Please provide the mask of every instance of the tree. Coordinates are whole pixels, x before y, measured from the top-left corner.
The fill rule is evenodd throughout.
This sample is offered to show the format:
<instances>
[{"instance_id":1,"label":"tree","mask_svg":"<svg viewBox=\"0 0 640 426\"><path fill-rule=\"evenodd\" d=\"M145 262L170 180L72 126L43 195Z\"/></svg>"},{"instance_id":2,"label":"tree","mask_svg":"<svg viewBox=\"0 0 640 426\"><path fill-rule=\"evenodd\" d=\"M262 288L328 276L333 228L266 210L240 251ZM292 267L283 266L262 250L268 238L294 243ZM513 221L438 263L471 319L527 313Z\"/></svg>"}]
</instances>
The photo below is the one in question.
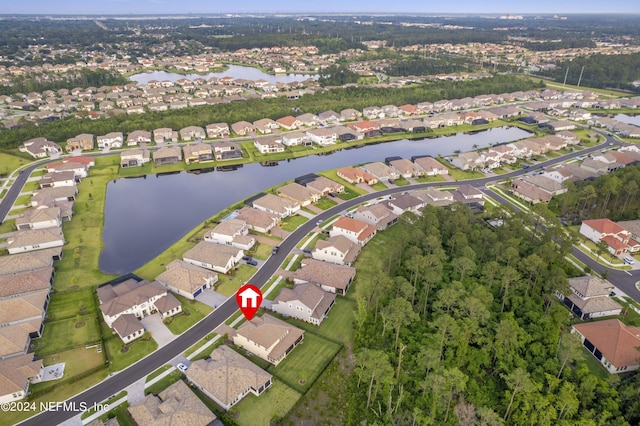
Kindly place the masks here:
<instances>
[{"instance_id":1,"label":"tree","mask_svg":"<svg viewBox=\"0 0 640 426\"><path fill-rule=\"evenodd\" d=\"M465 256L454 259L452 262L454 268L460 275L460 282L464 281L465 274L470 271L475 270L476 266L475 262L469 258Z\"/></svg>"},{"instance_id":2,"label":"tree","mask_svg":"<svg viewBox=\"0 0 640 426\"><path fill-rule=\"evenodd\" d=\"M395 344L394 349L398 349L398 341L401 328L407 324L418 319L418 315L413 310L413 308L409 302L400 298L396 298L391 301L386 312L391 325L395 330Z\"/></svg>"},{"instance_id":3,"label":"tree","mask_svg":"<svg viewBox=\"0 0 640 426\"><path fill-rule=\"evenodd\" d=\"M568 362L572 362L580 360L584 358L581 348L583 344L577 334L572 333L568 333L561 336L558 349L558 357L561 362L561 366L556 377L560 378L565 367Z\"/></svg>"},{"instance_id":4,"label":"tree","mask_svg":"<svg viewBox=\"0 0 640 426\"><path fill-rule=\"evenodd\" d=\"M519 393L528 393L534 390L535 387L527 371L519 367L508 374L501 375L507 386L511 391L511 396L503 418L506 420L509 418L510 413L515 396Z\"/></svg>"}]
</instances>

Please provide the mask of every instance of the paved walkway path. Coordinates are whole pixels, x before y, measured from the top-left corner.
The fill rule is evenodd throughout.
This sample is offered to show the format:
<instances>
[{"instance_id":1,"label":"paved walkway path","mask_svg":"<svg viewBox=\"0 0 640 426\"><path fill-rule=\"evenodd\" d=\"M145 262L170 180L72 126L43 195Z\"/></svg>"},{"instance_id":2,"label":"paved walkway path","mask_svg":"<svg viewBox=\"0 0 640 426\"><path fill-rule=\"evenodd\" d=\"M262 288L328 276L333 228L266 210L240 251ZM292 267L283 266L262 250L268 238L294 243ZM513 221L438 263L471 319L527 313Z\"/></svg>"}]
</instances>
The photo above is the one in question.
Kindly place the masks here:
<instances>
[{"instance_id":1,"label":"paved walkway path","mask_svg":"<svg viewBox=\"0 0 640 426\"><path fill-rule=\"evenodd\" d=\"M311 219L315 217L315 214L313 213L309 213L301 209L296 213L300 215L308 218ZM309 206L305 206L305 208L309 208L312 207L311 205Z\"/></svg>"},{"instance_id":2,"label":"paved walkway path","mask_svg":"<svg viewBox=\"0 0 640 426\"><path fill-rule=\"evenodd\" d=\"M150 331L152 336L157 343L159 348L167 344L173 340L177 337L171 332L163 322L160 313L155 314L151 315L144 318L140 321L144 326L146 330Z\"/></svg>"},{"instance_id":3,"label":"paved walkway path","mask_svg":"<svg viewBox=\"0 0 640 426\"><path fill-rule=\"evenodd\" d=\"M132 405L141 401L145 396L144 394L146 378L142 378L132 384L126 388L127 394L126 398L128 402Z\"/></svg>"}]
</instances>

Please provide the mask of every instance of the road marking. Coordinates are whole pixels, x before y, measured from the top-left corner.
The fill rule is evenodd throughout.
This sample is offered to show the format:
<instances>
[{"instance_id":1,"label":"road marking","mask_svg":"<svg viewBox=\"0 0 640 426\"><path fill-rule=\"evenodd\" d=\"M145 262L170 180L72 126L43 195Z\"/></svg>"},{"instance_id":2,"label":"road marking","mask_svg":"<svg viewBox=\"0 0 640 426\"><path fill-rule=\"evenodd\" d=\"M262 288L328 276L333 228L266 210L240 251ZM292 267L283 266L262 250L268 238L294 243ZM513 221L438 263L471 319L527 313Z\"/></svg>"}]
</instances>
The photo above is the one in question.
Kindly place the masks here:
<instances>
[{"instance_id":1,"label":"road marking","mask_svg":"<svg viewBox=\"0 0 640 426\"><path fill-rule=\"evenodd\" d=\"M632 276L632 273L628 272L630 271L625 270L624 272L630 276Z\"/></svg>"}]
</instances>

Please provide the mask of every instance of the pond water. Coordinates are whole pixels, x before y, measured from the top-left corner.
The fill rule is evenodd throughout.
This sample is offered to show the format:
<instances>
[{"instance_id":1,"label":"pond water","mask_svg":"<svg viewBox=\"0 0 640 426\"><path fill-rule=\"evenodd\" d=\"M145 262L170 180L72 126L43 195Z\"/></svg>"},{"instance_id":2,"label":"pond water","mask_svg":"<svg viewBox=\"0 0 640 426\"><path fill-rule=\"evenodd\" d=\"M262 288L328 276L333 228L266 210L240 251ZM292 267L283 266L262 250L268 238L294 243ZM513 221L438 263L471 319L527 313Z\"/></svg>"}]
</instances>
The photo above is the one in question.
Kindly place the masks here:
<instances>
[{"instance_id":1,"label":"pond water","mask_svg":"<svg viewBox=\"0 0 640 426\"><path fill-rule=\"evenodd\" d=\"M640 126L640 115L615 114L614 118L618 121L624 123L633 124L637 126Z\"/></svg>"},{"instance_id":2,"label":"pond water","mask_svg":"<svg viewBox=\"0 0 640 426\"><path fill-rule=\"evenodd\" d=\"M283 82L288 83L296 81L300 82L310 78L317 79L318 75L302 74L276 74L278 75L267 74L256 68L244 66L232 65L228 69L222 72L217 72L202 74L181 74L164 71L155 71L136 74L129 77L129 79L138 83L145 84L152 80L162 81L169 80L173 82L185 78L190 80L194 80L200 78L208 79L212 77L222 78L228 76L254 81L263 80L273 83Z\"/></svg>"},{"instance_id":3,"label":"pond water","mask_svg":"<svg viewBox=\"0 0 640 426\"><path fill-rule=\"evenodd\" d=\"M104 247L100 257L100 268L104 273L120 274L133 271L155 257L196 226L228 206L280 183L308 173L377 161L384 161L385 157L398 156L408 159L416 155L451 155L457 150L466 151L495 144L513 141L530 136L526 131L513 127L502 127L471 134L459 134L431 139L411 140L402 140L336 151L328 155L316 155L284 161L273 167L264 167L258 163L247 164L232 171L213 171L199 174L183 172L170 174L150 175L138 178L122 178L109 182L107 186L103 239Z\"/></svg>"}]
</instances>

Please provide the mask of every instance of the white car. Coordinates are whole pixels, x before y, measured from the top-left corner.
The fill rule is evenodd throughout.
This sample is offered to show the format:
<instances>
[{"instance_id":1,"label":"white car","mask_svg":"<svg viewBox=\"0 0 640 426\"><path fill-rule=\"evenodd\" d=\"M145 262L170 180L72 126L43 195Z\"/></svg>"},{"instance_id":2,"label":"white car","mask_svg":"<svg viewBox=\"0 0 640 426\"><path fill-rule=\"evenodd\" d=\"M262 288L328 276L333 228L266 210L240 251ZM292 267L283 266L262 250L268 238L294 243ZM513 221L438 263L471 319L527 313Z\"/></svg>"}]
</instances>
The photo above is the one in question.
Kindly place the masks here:
<instances>
[{"instance_id":1,"label":"white car","mask_svg":"<svg viewBox=\"0 0 640 426\"><path fill-rule=\"evenodd\" d=\"M625 256L623 259L624 263L631 265L633 265L635 263L634 259L629 256Z\"/></svg>"},{"instance_id":2,"label":"white car","mask_svg":"<svg viewBox=\"0 0 640 426\"><path fill-rule=\"evenodd\" d=\"M177 366L178 369L183 372L186 372L188 368L188 366L182 363L178 363Z\"/></svg>"}]
</instances>

